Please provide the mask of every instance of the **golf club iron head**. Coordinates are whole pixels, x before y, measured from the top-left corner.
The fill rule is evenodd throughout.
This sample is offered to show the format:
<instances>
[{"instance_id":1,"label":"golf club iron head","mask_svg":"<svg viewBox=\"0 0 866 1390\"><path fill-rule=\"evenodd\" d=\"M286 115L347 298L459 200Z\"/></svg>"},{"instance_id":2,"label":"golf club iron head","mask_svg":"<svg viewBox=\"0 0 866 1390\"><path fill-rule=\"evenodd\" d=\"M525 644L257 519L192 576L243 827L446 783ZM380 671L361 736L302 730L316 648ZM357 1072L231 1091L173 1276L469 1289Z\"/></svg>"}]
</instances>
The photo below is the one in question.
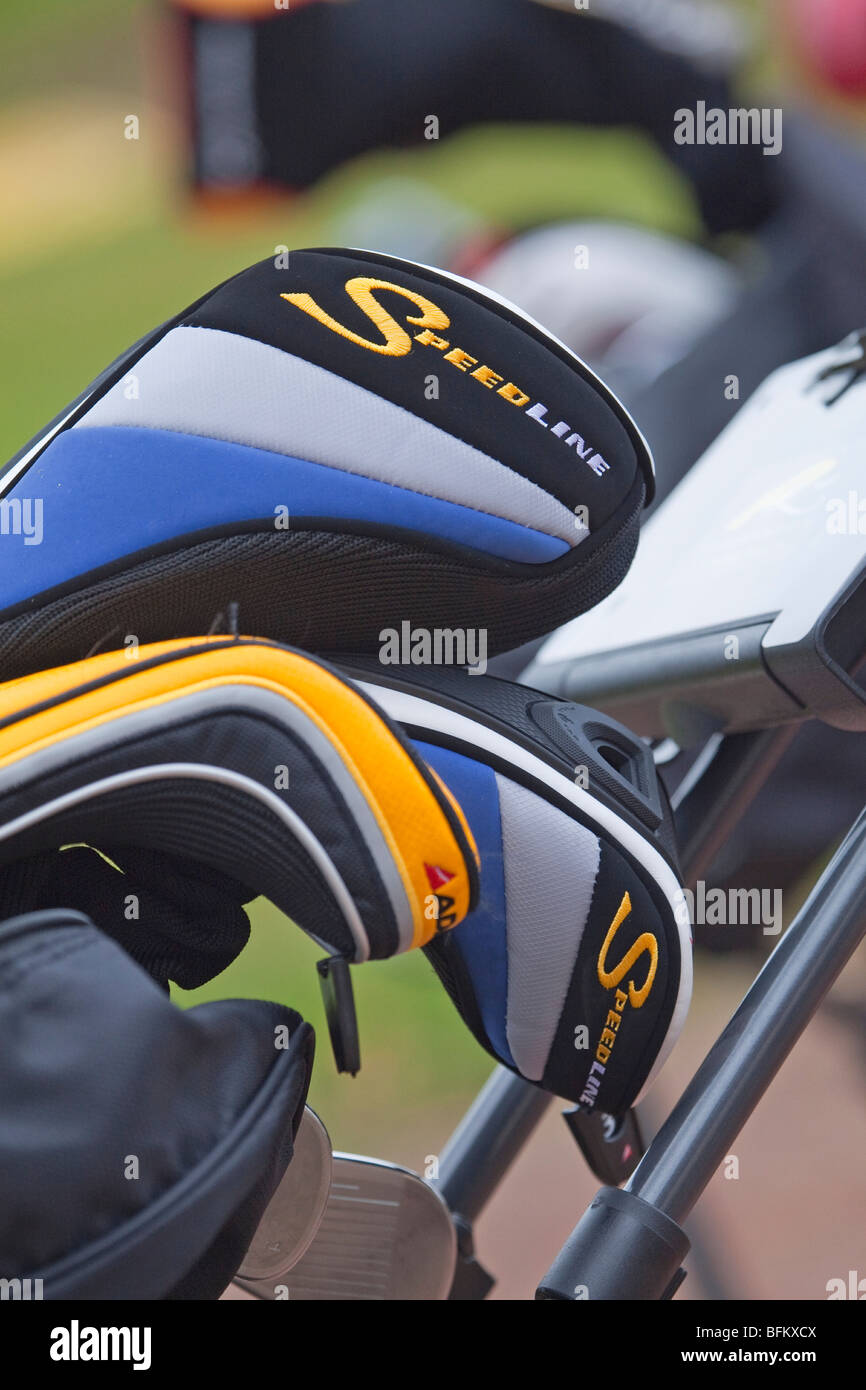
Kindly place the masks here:
<instances>
[{"instance_id":1,"label":"golf club iron head","mask_svg":"<svg viewBox=\"0 0 866 1390\"><path fill-rule=\"evenodd\" d=\"M434 1301L447 1299L454 1277L457 1253L455 1229L448 1208L433 1187L411 1170L386 1162L352 1154L333 1153L328 1199L316 1222L315 1234L287 1266L291 1238L277 1227L284 1218L293 1231L298 1217L289 1204L293 1197L286 1179L274 1198L235 1283L261 1298L281 1298L293 1301ZM280 1260L269 1261L267 1255L273 1243L283 1247ZM268 1267L266 1277L250 1278L251 1271ZM279 1278L271 1273L280 1264Z\"/></svg>"},{"instance_id":2,"label":"golf club iron head","mask_svg":"<svg viewBox=\"0 0 866 1390\"><path fill-rule=\"evenodd\" d=\"M327 1205L332 1175L332 1155L330 1139L324 1125L314 1111L306 1106L295 1141L293 1158L262 1217L252 1242L238 1271L235 1282L243 1288L261 1298L276 1298L284 1277L302 1257L315 1237Z\"/></svg>"}]
</instances>

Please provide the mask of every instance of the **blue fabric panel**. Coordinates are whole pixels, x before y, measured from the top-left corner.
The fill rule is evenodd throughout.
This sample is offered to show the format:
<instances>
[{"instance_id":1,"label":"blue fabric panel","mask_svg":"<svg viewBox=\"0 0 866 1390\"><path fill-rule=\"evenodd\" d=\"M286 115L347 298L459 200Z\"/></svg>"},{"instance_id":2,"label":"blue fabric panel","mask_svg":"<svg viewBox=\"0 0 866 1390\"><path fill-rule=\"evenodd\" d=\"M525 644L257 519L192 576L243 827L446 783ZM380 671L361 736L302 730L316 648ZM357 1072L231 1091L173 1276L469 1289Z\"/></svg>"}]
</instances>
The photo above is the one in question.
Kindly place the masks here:
<instances>
[{"instance_id":1,"label":"blue fabric panel","mask_svg":"<svg viewBox=\"0 0 866 1390\"><path fill-rule=\"evenodd\" d=\"M555 559L569 548L564 541L479 511L323 465L227 441L139 427L74 428L61 433L8 493L8 498L42 499L43 531L42 542L26 544L24 535L0 535L0 607L7 607L137 551L198 530L272 515L281 504L296 518L318 516L389 524L447 539L502 558L537 564Z\"/></svg>"},{"instance_id":2,"label":"blue fabric panel","mask_svg":"<svg viewBox=\"0 0 866 1390\"><path fill-rule=\"evenodd\" d=\"M464 755L414 739L416 749L442 779L462 807L478 847L481 863L479 903L474 912L452 931L472 978L476 997L487 1035L493 1048L504 1062L514 1065L506 1034L508 974L506 925L507 915L498 791L493 769Z\"/></svg>"}]
</instances>

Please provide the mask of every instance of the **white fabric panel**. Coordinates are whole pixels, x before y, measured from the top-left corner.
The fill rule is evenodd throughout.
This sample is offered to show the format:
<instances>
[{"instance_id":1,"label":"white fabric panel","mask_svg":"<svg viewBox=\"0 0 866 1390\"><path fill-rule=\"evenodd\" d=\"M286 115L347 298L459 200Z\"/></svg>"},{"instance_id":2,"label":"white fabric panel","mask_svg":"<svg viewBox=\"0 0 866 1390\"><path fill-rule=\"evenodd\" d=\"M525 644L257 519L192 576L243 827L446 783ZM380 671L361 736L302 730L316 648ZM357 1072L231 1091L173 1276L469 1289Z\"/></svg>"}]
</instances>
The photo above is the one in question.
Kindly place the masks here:
<instances>
[{"instance_id":1,"label":"white fabric panel","mask_svg":"<svg viewBox=\"0 0 866 1390\"><path fill-rule=\"evenodd\" d=\"M453 502L535 529L575 546L590 533L576 525L576 515L546 491L497 460L407 410L323 368L256 340L214 329L181 326L170 331L130 371L137 379L137 394L129 393L129 374L100 399L74 428L128 426L155 428L221 439L295 456Z\"/></svg>"},{"instance_id":2,"label":"white fabric panel","mask_svg":"<svg viewBox=\"0 0 866 1390\"><path fill-rule=\"evenodd\" d=\"M496 774L501 816L506 898L508 971L507 1039L517 1067L524 1076L540 1081L561 1015L589 911L600 860L600 842L592 832L531 791ZM576 1017L575 1026L586 1021Z\"/></svg>"},{"instance_id":3,"label":"white fabric panel","mask_svg":"<svg viewBox=\"0 0 866 1390\"><path fill-rule=\"evenodd\" d=\"M395 690L369 682L360 682L361 688L367 691L384 711L399 722L449 735L455 740L483 750L518 767L544 787L550 788L607 832L614 842L625 848L652 878L668 902L679 934L681 963L679 987L673 1013L664 1042L641 1094L645 1095L676 1043L689 1009L693 979L693 961L691 927L683 891L672 869L652 842L590 793L515 742L460 713L435 705L406 691Z\"/></svg>"}]
</instances>

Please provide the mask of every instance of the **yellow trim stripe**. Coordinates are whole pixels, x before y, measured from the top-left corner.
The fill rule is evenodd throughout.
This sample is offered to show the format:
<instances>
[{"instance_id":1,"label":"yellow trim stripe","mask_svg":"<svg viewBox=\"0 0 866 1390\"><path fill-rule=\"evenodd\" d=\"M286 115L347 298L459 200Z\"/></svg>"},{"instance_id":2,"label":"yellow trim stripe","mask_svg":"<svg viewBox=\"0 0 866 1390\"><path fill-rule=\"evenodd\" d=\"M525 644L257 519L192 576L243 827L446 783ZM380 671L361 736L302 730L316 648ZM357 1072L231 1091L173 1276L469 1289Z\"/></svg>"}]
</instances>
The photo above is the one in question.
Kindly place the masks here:
<instances>
[{"instance_id":1,"label":"yellow trim stripe","mask_svg":"<svg viewBox=\"0 0 866 1390\"><path fill-rule=\"evenodd\" d=\"M0 685L0 719L7 718L23 708L49 700L58 702L0 730L0 767L5 767L38 750L132 712L152 708L182 695L227 684L249 684L269 689L290 700L310 718L334 746L359 785L399 869L411 907L414 925L413 946L422 945L435 934L436 922L423 911L431 892L424 867L426 861L455 875L444 890L454 899L456 922L468 913L469 879L461 848L434 793L408 754L375 711L357 691L312 659L263 642L225 644L226 638L179 639L139 648L138 660L130 660L123 651L111 653ZM477 852L462 812L446 788L441 789L456 813L477 861ZM118 672L122 679L93 690L76 693L82 685ZM142 662L162 656L177 658L143 670Z\"/></svg>"}]
</instances>

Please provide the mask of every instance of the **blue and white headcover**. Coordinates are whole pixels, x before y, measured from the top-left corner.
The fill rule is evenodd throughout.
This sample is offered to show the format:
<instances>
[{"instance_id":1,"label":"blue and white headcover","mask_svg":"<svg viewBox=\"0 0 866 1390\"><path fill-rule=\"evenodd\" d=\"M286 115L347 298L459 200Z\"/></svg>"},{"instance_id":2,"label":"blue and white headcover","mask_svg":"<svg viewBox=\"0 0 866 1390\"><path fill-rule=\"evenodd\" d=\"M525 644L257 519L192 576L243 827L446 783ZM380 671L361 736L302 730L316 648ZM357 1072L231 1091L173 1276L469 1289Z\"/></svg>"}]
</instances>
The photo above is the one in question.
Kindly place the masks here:
<instances>
[{"instance_id":1,"label":"blue and white headcover","mask_svg":"<svg viewBox=\"0 0 866 1390\"><path fill-rule=\"evenodd\" d=\"M669 806L647 746L616 722L592 710L508 682L455 670L372 667L353 669L380 706L407 731L419 751L460 802L482 857L479 905L456 929L424 949L472 1033L493 1056L523 1077L590 1110L621 1114L649 1085L673 1047L689 1008L692 974L690 923L679 875Z\"/></svg>"},{"instance_id":2,"label":"blue and white headcover","mask_svg":"<svg viewBox=\"0 0 866 1390\"><path fill-rule=\"evenodd\" d=\"M490 652L513 648L594 605L620 582L631 561L654 472L647 447L623 406L583 362L517 309L467 281L420 265L360 250L297 250L247 268L165 323L114 364L0 474L0 495L22 524L0 550L0 679L75 660L132 634L142 643L207 633L230 603L238 604L241 629L322 652L374 652L382 629L410 617L419 625L484 627Z\"/></svg>"}]
</instances>

